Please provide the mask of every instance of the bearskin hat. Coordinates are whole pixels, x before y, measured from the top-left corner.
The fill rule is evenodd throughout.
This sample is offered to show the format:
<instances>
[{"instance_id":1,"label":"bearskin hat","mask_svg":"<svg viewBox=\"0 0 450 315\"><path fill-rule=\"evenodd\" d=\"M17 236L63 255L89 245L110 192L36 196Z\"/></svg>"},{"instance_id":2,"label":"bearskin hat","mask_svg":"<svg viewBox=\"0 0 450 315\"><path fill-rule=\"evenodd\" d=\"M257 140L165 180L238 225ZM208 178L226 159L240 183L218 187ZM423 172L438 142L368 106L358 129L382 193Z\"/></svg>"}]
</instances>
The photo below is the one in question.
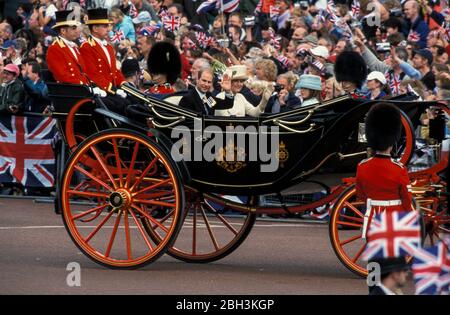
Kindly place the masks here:
<instances>
[{"instance_id":1,"label":"bearskin hat","mask_svg":"<svg viewBox=\"0 0 450 315\"><path fill-rule=\"evenodd\" d=\"M158 42L153 45L149 53L147 64L148 69L151 74L166 74L168 83L174 84L181 72L182 67L180 54L177 48L171 43L162 41L163 42Z\"/></svg>"},{"instance_id":2,"label":"bearskin hat","mask_svg":"<svg viewBox=\"0 0 450 315\"><path fill-rule=\"evenodd\" d=\"M351 82L355 84L359 89L365 80L367 76L367 66L364 60L359 53L351 51L344 51L337 57L334 69L336 80L339 82Z\"/></svg>"},{"instance_id":3,"label":"bearskin hat","mask_svg":"<svg viewBox=\"0 0 450 315\"><path fill-rule=\"evenodd\" d=\"M384 151L399 141L402 129L401 116L399 109L392 104L384 103L377 103L370 109L367 115L365 123L365 131L366 137L369 147L376 151Z\"/></svg>"}]
</instances>

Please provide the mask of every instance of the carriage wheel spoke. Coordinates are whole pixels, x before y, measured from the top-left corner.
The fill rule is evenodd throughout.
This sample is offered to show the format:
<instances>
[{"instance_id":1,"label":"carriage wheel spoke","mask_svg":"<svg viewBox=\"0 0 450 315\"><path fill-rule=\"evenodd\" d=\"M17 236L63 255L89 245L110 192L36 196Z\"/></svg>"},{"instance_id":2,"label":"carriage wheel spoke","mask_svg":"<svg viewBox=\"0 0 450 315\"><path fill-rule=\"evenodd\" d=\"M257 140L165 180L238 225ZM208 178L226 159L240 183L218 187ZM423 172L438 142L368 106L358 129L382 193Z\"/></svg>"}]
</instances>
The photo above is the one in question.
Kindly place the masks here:
<instances>
[{"instance_id":1,"label":"carriage wheel spoke","mask_svg":"<svg viewBox=\"0 0 450 315\"><path fill-rule=\"evenodd\" d=\"M88 197L96 197L107 198L109 194L97 192L90 192L82 191L68 190L67 193L73 195L83 196Z\"/></svg>"},{"instance_id":2,"label":"carriage wheel spoke","mask_svg":"<svg viewBox=\"0 0 450 315\"><path fill-rule=\"evenodd\" d=\"M99 206L88 210L79 214L76 215L72 218L74 221L79 219L91 213L96 212L97 212L108 206L108 204L104 204L104 205Z\"/></svg>"},{"instance_id":3,"label":"carriage wheel spoke","mask_svg":"<svg viewBox=\"0 0 450 315\"><path fill-rule=\"evenodd\" d=\"M117 190L117 185L112 175L100 154L94 146L93 147L92 145L91 150L104 171L111 182L115 190L116 188Z\"/></svg>"},{"instance_id":4,"label":"carriage wheel spoke","mask_svg":"<svg viewBox=\"0 0 450 315\"><path fill-rule=\"evenodd\" d=\"M355 236L350 238L344 241L340 242L340 245L343 246L356 240L360 239L362 235L357 235Z\"/></svg>"},{"instance_id":5,"label":"carriage wheel spoke","mask_svg":"<svg viewBox=\"0 0 450 315\"><path fill-rule=\"evenodd\" d=\"M134 199L134 202L140 204L153 205L165 207L171 208L175 208L176 204L175 203L171 203L154 200L148 200L138 199Z\"/></svg>"},{"instance_id":6,"label":"carriage wheel spoke","mask_svg":"<svg viewBox=\"0 0 450 315\"><path fill-rule=\"evenodd\" d=\"M353 263L357 263L355 262L359 259L363 252L366 246L366 244L363 244L362 246L355 256L352 260Z\"/></svg>"},{"instance_id":7,"label":"carriage wheel spoke","mask_svg":"<svg viewBox=\"0 0 450 315\"><path fill-rule=\"evenodd\" d=\"M358 227L362 227L362 224L358 224L349 222L341 221L340 221L335 222L339 225L347 226Z\"/></svg>"},{"instance_id":8,"label":"carriage wheel spoke","mask_svg":"<svg viewBox=\"0 0 450 315\"><path fill-rule=\"evenodd\" d=\"M133 219L137 226L140 233L148 247L152 252L154 249L151 243L148 238L146 233L144 231L139 221L134 213L134 211L130 210L131 216L132 214Z\"/></svg>"},{"instance_id":9,"label":"carriage wheel spoke","mask_svg":"<svg viewBox=\"0 0 450 315\"><path fill-rule=\"evenodd\" d=\"M97 226L85 240L86 244L87 243L92 239L92 237L96 235L96 234L109 219L113 214L115 212L111 211Z\"/></svg>"},{"instance_id":10,"label":"carriage wheel spoke","mask_svg":"<svg viewBox=\"0 0 450 315\"><path fill-rule=\"evenodd\" d=\"M89 177L90 178L95 182L102 186L109 191L113 191L113 189L107 184L84 169L77 165L76 165L73 167L84 175Z\"/></svg>"},{"instance_id":11,"label":"carriage wheel spoke","mask_svg":"<svg viewBox=\"0 0 450 315\"><path fill-rule=\"evenodd\" d=\"M119 187L123 186L122 185L123 174L122 172L121 161L120 156L118 151L117 142L115 138L113 139L112 140L114 153L116 161L117 168L119 177Z\"/></svg>"},{"instance_id":12,"label":"carriage wheel spoke","mask_svg":"<svg viewBox=\"0 0 450 315\"><path fill-rule=\"evenodd\" d=\"M159 227L165 232L167 233L169 232L167 228L157 220L151 216L149 215L144 211L140 209L139 208L137 205L133 204L131 206L141 214L145 216L148 219Z\"/></svg>"},{"instance_id":13,"label":"carriage wheel spoke","mask_svg":"<svg viewBox=\"0 0 450 315\"><path fill-rule=\"evenodd\" d=\"M109 257L111 252L112 247L116 236L118 227L120 222L122 213L124 211L120 210L117 215L113 229L110 239L107 249L105 253L105 257Z\"/></svg>"},{"instance_id":14,"label":"carriage wheel spoke","mask_svg":"<svg viewBox=\"0 0 450 315\"><path fill-rule=\"evenodd\" d=\"M136 159L139 146L139 142L136 142L134 148L131 162L130 163L126 180L125 187L128 188L130 184L131 178L132 175L134 171L134 167Z\"/></svg>"},{"instance_id":15,"label":"carriage wheel spoke","mask_svg":"<svg viewBox=\"0 0 450 315\"><path fill-rule=\"evenodd\" d=\"M152 185L145 188L137 192L132 194L133 198L135 196L137 196L147 191L155 189L161 186L172 182L171 178L164 180Z\"/></svg>"},{"instance_id":16,"label":"carriage wheel spoke","mask_svg":"<svg viewBox=\"0 0 450 315\"><path fill-rule=\"evenodd\" d=\"M212 213L221 220L224 225L235 235L236 235L239 233L227 220L212 207L209 205L207 201L205 201L205 204Z\"/></svg>"},{"instance_id":17,"label":"carriage wheel spoke","mask_svg":"<svg viewBox=\"0 0 450 315\"><path fill-rule=\"evenodd\" d=\"M128 217L128 212L126 209L124 212L124 225L126 241L127 252L127 256L130 261L132 258L132 252L130 235L130 231Z\"/></svg>"},{"instance_id":18,"label":"carriage wheel spoke","mask_svg":"<svg viewBox=\"0 0 450 315\"><path fill-rule=\"evenodd\" d=\"M205 212L202 207L200 207L201 213L204 221L206 225L207 229L212 241L215 248L217 251L219 248L219 246L211 228L211 226L206 216Z\"/></svg>"},{"instance_id":19,"label":"carriage wheel spoke","mask_svg":"<svg viewBox=\"0 0 450 315\"><path fill-rule=\"evenodd\" d=\"M361 218L354 217L345 215L344 214L340 214L340 218L345 219L350 221L354 221L356 223L363 223L363 219Z\"/></svg>"},{"instance_id":20,"label":"carriage wheel spoke","mask_svg":"<svg viewBox=\"0 0 450 315\"><path fill-rule=\"evenodd\" d=\"M198 204L194 203L194 207L193 222L193 237L192 242L193 240L192 247L192 254L195 255L196 255L196 238L197 218L197 205Z\"/></svg>"},{"instance_id":21,"label":"carriage wheel spoke","mask_svg":"<svg viewBox=\"0 0 450 315\"><path fill-rule=\"evenodd\" d=\"M345 206L349 207L354 212L359 216L362 218L365 216L353 205L349 202L345 202Z\"/></svg>"},{"instance_id":22,"label":"carriage wheel spoke","mask_svg":"<svg viewBox=\"0 0 450 315\"><path fill-rule=\"evenodd\" d=\"M130 189L130 191L132 191L136 188L140 186L139 185L144 178L148 173L150 170L158 160L158 157L155 157L142 173L132 186Z\"/></svg>"}]
</instances>

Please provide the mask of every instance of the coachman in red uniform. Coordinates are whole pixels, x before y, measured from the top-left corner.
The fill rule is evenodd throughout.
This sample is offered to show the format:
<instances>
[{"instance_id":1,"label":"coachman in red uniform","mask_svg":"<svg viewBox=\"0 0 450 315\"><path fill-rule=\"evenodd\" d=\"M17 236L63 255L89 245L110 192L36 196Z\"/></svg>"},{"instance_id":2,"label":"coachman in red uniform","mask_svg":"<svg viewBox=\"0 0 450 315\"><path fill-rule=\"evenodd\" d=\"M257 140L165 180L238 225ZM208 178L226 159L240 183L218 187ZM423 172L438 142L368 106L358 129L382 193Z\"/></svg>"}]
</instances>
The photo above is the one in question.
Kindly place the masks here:
<instances>
[{"instance_id":1,"label":"coachman in red uniform","mask_svg":"<svg viewBox=\"0 0 450 315\"><path fill-rule=\"evenodd\" d=\"M58 36L49 48L47 53L46 60L50 71L57 82L64 83L89 85L89 80L85 73L86 66L83 58L81 55L77 45L74 41L80 36L80 22L70 18L71 10L56 11L56 24L52 27L58 31Z\"/></svg>"},{"instance_id":2,"label":"coachman in red uniform","mask_svg":"<svg viewBox=\"0 0 450 315\"><path fill-rule=\"evenodd\" d=\"M106 40L108 36L111 22L108 18L108 9L98 8L88 10L88 20L86 23L89 27L91 34L87 40L81 46L80 51L86 65L86 73L91 81L99 88L107 93L107 96L102 99L109 108L120 113L124 113L127 105L131 102L126 100L127 94L119 87L126 81L123 75L117 67L115 53L113 48Z\"/></svg>"},{"instance_id":3,"label":"coachman in red uniform","mask_svg":"<svg viewBox=\"0 0 450 315\"><path fill-rule=\"evenodd\" d=\"M98 8L96 9L88 10L88 21L85 23L89 26L91 33L86 42L81 45L80 51L86 63L86 72L91 80L100 88L111 94L115 94L116 90L126 81L122 73L117 69L114 48L106 40L109 33L109 26L111 23L108 18L107 9Z\"/></svg>"}]
</instances>

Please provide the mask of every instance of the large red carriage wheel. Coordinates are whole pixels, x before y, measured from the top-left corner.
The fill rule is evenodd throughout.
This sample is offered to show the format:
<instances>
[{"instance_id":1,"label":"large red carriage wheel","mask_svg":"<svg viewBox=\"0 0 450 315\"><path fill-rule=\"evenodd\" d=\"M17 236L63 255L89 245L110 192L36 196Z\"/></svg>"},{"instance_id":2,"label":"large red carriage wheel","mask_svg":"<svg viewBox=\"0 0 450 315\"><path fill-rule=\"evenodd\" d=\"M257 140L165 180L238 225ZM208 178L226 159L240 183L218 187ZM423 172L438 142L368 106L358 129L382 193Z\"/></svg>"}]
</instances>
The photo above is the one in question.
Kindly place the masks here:
<instances>
[{"instance_id":1,"label":"large red carriage wheel","mask_svg":"<svg viewBox=\"0 0 450 315\"><path fill-rule=\"evenodd\" d=\"M71 109L66 119L65 126L65 135L67 143L70 148L74 150L81 141L83 140L84 136L79 134L76 134L75 129L75 119L80 107L85 106L89 104L92 105L93 100L88 98L80 100L76 103L74 105Z\"/></svg>"},{"instance_id":2,"label":"large red carriage wheel","mask_svg":"<svg viewBox=\"0 0 450 315\"><path fill-rule=\"evenodd\" d=\"M222 208L207 198L203 197L201 193L195 192L188 188L186 190L186 208L183 220L183 225L177 238L172 247L168 250L168 254L177 259L190 263L206 263L215 261L225 257L230 254L239 247L249 234L256 220L256 214L249 212L246 213L236 212L232 214L223 213ZM153 239L157 240L161 239L157 227L145 218L143 218L144 224L148 233Z\"/></svg>"},{"instance_id":3,"label":"large red carriage wheel","mask_svg":"<svg viewBox=\"0 0 450 315\"><path fill-rule=\"evenodd\" d=\"M94 261L107 267L127 269L138 268L155 260L164 253L173 243L181 226L182 215L184 208L184 191L177 166L166 152L153 140L136 132L119 129L103 131L84 140L69 159L62 179L60 200L64 223L72 239L81 251ZM160 242L153 242L146 233L141 221L144 217L159 228L161 237ZM145 209L150 205L157 205L167 211L167 218L163 221L155 217Z\"/></svg>"},{"instance_id":4,"label":"large red carriage wheel","mask_svg":"<svg viewBox=\"0 0 450 315\"><path fill-rule=\"evenodd\" d=\"M366 206L364 202L357 199L355 186L351 186L343 192L334 205L330 215L329 230L329 234L332 246L337 256L346 268L360 276L367 276L366 262L361 260L361 256L366 246L366 242L362 237L362 232L363 218Z\"/></svg>"}]
</instances>

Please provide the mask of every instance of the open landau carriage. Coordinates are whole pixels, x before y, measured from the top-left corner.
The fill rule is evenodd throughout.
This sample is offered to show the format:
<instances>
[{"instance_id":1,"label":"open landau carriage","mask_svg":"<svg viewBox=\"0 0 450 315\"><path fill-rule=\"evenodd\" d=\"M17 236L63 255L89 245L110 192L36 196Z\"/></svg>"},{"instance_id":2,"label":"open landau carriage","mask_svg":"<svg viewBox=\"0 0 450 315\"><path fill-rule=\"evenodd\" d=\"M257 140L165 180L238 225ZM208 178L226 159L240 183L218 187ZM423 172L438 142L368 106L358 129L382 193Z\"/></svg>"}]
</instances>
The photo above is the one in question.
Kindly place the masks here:
<instances>
[{"instance_id":1,"label":"open landau carriage","mask_svg":"<svg viewBox=\"0 0 450 315\"><path fill-rule=\"evenodd\" d=\"M142 105L132 105L129 109L130 115L125 117L110 111L84 87L48 83L63 141L58 156L58 178L56 208L61 212L68 232L79 249L94 261L110 268L137 268L154 261L164 253L187 262L211 262L229 255L246 239L259 214L296 214L322 206L328 207L330 212L329 233L332 246L338 257L347 268L360 275L366 275L365 264L359 259L366 244L361 235L365 205L356 199L353 180L358 162L367 157L367 148L364 139L364 118L373 102L360 101L344 96L316 106L308 106L288 112L255 118L205 117L167 102L146 96L129 86L122 87L129 94L142 101ZM448 163L444 156L433 168L410 174L413 183L415 199L424 218L425 230L432 240L445 230L444 223L449 222L444 195L445 187L439 176ZM405 95L389 101L397 105L402 111L403 136L394 151L400 161L407 164L413 153L416 127L421 114L430 106L436 106L447 112L447 107L441 103L412 102L417 96ZM322 198L306 203L293 204L285 201L286 194L310 191L313 184L318 191L326 191ZM259 203L261 195L274 195L280 201L276 207Z\"/></svg>"}]
</instances>

